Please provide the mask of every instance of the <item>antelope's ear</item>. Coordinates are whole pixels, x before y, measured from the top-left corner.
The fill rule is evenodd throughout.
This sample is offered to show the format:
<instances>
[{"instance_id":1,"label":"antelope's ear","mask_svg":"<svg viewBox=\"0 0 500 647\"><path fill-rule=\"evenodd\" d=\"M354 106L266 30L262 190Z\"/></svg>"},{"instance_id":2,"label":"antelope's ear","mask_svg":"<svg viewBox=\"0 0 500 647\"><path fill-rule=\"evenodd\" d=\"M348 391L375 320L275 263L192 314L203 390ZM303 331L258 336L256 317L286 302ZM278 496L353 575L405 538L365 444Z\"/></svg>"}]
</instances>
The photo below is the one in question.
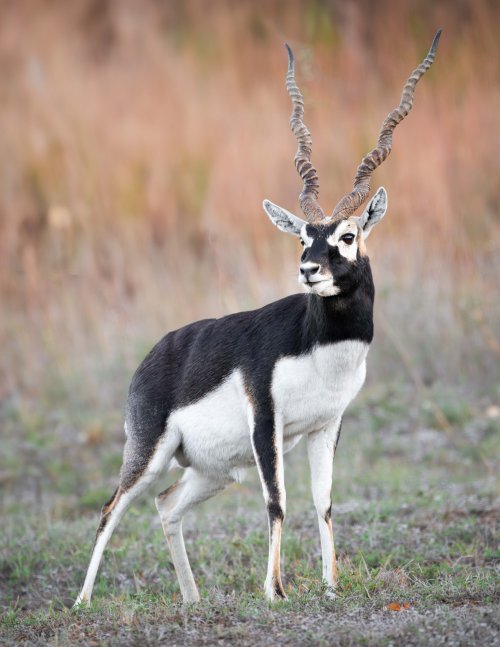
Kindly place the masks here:
<instances>
[{"instance_id":1,"label":"antelope's ear","mask_svg":"<svg viewBox=\"0 0 500 647\"><path fill-rule=\"evenodd\" d=\"M371 200L363 213L359 218L358 223L362 230L363 239L366 239L370 233L372 228L383 218L386 212L388 204L388 198L387 193L384 187L380 187Z\"/></svg>"},{"instance_id":2,"label":"antelope's ear","mask_svg":"<svg viewBox=\"0 0 500 647\"><path fill-rule=\"evenodd\" d=\"M302 228L307 222L297 217L283 208L267 200L263 200L263 208L275 226L282 231L288 233L299 236Z\"/></svg>"}]
</instances>

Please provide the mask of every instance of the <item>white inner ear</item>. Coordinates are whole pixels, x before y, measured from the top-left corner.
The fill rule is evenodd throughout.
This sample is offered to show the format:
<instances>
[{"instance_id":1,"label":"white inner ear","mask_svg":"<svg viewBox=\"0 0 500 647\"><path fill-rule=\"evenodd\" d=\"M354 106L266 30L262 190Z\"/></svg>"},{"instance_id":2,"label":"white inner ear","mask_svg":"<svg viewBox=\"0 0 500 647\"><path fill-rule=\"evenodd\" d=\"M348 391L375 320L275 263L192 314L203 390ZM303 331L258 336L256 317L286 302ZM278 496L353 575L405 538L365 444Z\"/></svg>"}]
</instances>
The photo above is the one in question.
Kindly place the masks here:
<instances>
[{"instance_id":1,"label":"white inner ear","mask_svg":"<svg viewBox=\"0 0 500 647\"><path fill-rule=\"evenodd\" d=\"M288 233L299 236L302 228L307 223L290 212L266 199L263 202L263 208L275 226L282 231Z\"/></svg>"},{"instance_id":2,"label":"white inner ear","mask_svg":"<svg viewBox=\"0 0 500 647\"><path fill-rule=\"evenodd\" d=\"M362 230L363 239L366 239L370 233L372 228L383 218L387 210L388 204L388 198L387 193L384 187L380 187L371 200L363 213L359 218L359 224Z\"/></svg>"}]
</instances>

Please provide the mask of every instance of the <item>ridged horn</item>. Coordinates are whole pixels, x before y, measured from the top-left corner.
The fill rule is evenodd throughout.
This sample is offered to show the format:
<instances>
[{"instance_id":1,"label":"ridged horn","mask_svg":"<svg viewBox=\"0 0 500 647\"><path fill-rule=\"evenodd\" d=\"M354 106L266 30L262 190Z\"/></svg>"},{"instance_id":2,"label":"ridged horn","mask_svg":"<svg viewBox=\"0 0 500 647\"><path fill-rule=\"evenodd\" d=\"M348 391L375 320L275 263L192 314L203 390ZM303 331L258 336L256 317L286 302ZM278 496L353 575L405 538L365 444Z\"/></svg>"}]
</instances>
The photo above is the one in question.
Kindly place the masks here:
<instances>
[{"instance_id":1,"label":"ridged horn","mask_svg":"<svg viewBox=\"0 0 500 647\"><path fill-rule=\"evenodd\" d=\"M295 61L293 53L289 45L285 44L288 54L288 69L286 77L286 88L292 102L292 111L290 119L290 126L298 142L298 146L294 161L298 172L303 182L303 189L299 196L299 204L308 221L313 222L324 220L325 214L317 202L319 190L319 182L317 172L310 160L312 151L312 139L309 131L303 122L304 106L303 97L295 81Z\"/></svg>"},{"instance_id":2,"label":"ridged horn","mask_svg":"<svg viewBox=\"0 0 500 647\"><path fill-rule=\"evenodd\" d=\"M392 137L395 127L407 116L413 105L413 97L416 84L423 75L431 66L434 61L437 47L442 30L440 29L436 33L428 53L424 60L411 74L404 87L399 106L390 113L383 122L376 147L363 158L357 170L352 191L343 197L336 206L331 217L336 220L347 218L361 205L366 201L369 193L371 176L373 172L387 157L390 153L392 148Z\"/></svg>"}]
</instances>

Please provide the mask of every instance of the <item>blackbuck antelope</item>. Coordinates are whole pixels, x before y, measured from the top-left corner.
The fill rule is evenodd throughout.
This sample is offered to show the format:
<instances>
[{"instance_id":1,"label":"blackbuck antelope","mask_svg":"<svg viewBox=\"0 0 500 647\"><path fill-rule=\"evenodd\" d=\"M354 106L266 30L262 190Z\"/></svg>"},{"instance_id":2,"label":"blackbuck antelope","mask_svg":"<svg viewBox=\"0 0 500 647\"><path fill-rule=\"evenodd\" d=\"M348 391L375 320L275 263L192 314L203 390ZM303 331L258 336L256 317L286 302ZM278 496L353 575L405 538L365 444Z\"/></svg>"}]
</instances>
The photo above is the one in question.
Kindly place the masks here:
<instances>
[{"instance_id":1,"label":"blackbuck antelope","mask_svg":"<svg viewBox=\"0 0 500 647\"><path fill-rule=\"evenodd\" d=\"M90 601L97 570L107 542L128 507L167 467L180 466L185 469L181 478L155 499L185 603L200 599L186 553L181 522L187 511L239 479L242 468L257 465L269 517L269 552L265 592L268 599L285 598L280 572L280 539L286 506L283 456L305 435L312 478L312 492L319 523L324 582L332 593L338 579L331 514L332 466L344 412L365 381L365 361L373 333L374 288L365 241L374 225L382 219L388 206L385 188L379 188L361 215L352 215L368 198L371 175L391 152L393 130L411 110L415 85L433 63L440 34L439 30L424 61L414 70L405 84L400 104L384 119L376 147L360 161L352 191L342 198L328 217L318 203L318 175L311 162L312 137L303 122L303 99L294 77L294 57L289 46L286 85L293 107L290 124L299 146L294 161L304 185L299 200L305 221L266 199L263 203L264 211L280 230L297 236L303 247L298 278L306 293L289 296L259 309L193 323L166 335L150 352L133 376L126 405L125 444L118 489L103 507L88 572L76 605Z\"/></svg>"}]
</instances>

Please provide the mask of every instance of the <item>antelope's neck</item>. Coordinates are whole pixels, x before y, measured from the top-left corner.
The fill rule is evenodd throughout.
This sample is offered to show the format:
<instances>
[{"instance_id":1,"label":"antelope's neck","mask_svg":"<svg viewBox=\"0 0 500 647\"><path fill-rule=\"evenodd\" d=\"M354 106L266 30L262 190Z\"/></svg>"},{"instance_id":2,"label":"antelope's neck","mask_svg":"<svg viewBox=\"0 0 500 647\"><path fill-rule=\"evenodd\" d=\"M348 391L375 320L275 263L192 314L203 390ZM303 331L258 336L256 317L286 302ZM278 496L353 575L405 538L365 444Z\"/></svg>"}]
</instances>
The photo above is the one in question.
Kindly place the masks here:
<instances>
[{"instance_id":1,"label":"antelope's neck","mask_svg":"<svg viewBox=\"0 0 500 647\"><path fill-rule=\"evenodd\" d=\"M375 291L371 271L350 293L331 297L321 297L311 294L309 298L305 320L304 333L308 339L313 339L315 344L326 344L355 339L369 344L373 337L373 308Z\"/></svg>"}]
</instances>

